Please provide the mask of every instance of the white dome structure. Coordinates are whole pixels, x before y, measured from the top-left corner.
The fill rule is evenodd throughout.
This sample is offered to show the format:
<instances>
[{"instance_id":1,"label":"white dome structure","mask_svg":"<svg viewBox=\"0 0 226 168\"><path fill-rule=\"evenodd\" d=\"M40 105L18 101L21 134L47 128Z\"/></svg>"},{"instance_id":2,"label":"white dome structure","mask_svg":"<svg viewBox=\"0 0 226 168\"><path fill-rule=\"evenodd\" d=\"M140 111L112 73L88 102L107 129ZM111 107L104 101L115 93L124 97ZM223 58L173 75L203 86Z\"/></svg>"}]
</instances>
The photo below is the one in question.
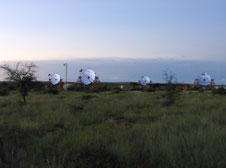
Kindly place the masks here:
<instances>
[{"instance_id":1,"label":"white dome structure","mask_svg":"<svg viewBox=\"0 0 226 168\"><path fill-rule=\"evenodd\" d=\"M96 76L95 72L91 69L85 69L87 70L82 70L81 73L81 82L86 85L88 85L94 82L95 80L95 76Z\"/></svg>"},{"instance_id":2,"label":"white dome structure","mask_svg":"<svg viewBox=\"0 0 226 168\"><path fill-rule=\"evenodd\" d=\"M199 76L198 81L201 86L207 86L212 84L211 81L212 81L210 75L206 74L208 73L204 73L200 75Z\"/></svg>"},{"instance_id":3,"label":"white dome structure","mask_svg":"<svg viewBox=\"0 0 226 168\"><path fill-rule=\"evenodd\" d=\"M56 85L60 82L60 78L61 79L59 74L55 74L50 77L51 84Z\"/></svg>"},{"instance_id":4,"label":"white dome structure","mask_svg":"<svg viewBox=\"0 0 226 168\"><path fill-rule=\"evenodd\" d=\"M141 85L144 86L145 86L151 83L151 81L149 77L147 76L142 76L140 82Z\"/></svg>"}]
</instances>

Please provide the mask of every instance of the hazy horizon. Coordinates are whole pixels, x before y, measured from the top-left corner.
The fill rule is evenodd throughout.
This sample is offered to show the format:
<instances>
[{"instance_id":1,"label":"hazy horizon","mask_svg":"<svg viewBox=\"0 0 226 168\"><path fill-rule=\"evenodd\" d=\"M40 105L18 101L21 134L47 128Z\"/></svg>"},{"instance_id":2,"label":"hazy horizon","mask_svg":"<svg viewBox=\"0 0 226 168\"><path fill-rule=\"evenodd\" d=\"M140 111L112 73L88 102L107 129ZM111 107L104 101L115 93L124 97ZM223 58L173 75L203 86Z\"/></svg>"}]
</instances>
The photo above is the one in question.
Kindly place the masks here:
<instances>
[{"instance_id":1,"label":"hazy horizon","mask_svg":"<svg viewBox=\"0 0 226 168\"><path fill-rule=\"evenodd\" d=\"M209 74L216 82L216 84L226 84L226 75L225 62L203 61L185 60L187 61L179 60L153 59L73 59L69 60L65 60L33 61L38 66L37 73L38 80L43 81L48 81L48 73L52 74L56 73L60 74L62 79L65 80L65 68L63 65L64 63L68 63L68 81L72 82L76 81L79 74L79 70L82 68L84 69L89 68L93 69L100 78L101 82L136 82L144 75L149 76L154 83L161 83L165 81L162 78L162 74L164 70L168 70L175 73L177 81L180 83L193 83L196 78L202 73L205 72ZM14 66L16 62L0 61L0 64L9 63L10 66ZM4 71L0 70L0 77L3 78L3 72Z\"/></svg>"}]
</instances>

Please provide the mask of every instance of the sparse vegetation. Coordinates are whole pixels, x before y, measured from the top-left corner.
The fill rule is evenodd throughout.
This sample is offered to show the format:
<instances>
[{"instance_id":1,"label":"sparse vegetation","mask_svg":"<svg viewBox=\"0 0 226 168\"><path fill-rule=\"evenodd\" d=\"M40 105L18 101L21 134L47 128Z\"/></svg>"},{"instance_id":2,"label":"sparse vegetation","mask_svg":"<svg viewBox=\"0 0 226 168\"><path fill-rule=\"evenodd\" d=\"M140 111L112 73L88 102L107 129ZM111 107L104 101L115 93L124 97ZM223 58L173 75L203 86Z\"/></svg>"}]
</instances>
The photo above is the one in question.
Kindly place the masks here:
<instances>
[{"instance_id":1,"label":"sparse vegetation","mask_svg":"<svg viewBox=\"0 0 226 168\"><path fill-rule=\"evenodd\" d=\"M30 89L31 89L32 81L35 80L35 68L37 67L36 65L32 63L28 64L26 63L18 62L15 69L12 68L7 65L0 66L0 68L4 70L7 76L7 79L11 81L15 82L16 86L20 93L23 98L24 104L26 101L26 96L27 96Z\"/></svg>"},{"instance_id":2,"label":"sparse vegetation","mask_svg":"<svg viewBox=\"0 0 226 168\"><path fill-rule=\"evenodd\" d=\"M0 96L7 96L9 93L9 89L7 88L1 88L0 91Z\"/></svg>"},{"instance_id":3,"label":"sparse vegetation","mask_svg":"<svg viewBox=\"0 0 226 168\"><path fill-rule=\"evenodd\" d=\"M175 74L167 70L164 70L163 73L163 79L166 81L165 92L163 95L163 96L165 99L165 101L163 103L164 106L169 106L174 104L176 99L177 93L176 89L174 84L176 83L176 79Z\"/></svg>"},{"instance_id":4,"label":"sparse vegetation","mask_svg":"<svg viewBox=\"0 0 226 168\"><path fill-rule=\"evenodd\" d=\"M212 89L212 91L214 94L225 95L226 93L226 92L225 88L222 86L220 87L216 89L214 89L216 88Z\"/></svg>"},{"instance_id":5,"label":"sparse vegetation","mask_svg":"<svg viewBox=\"0 0 226 168\"><path fill-rule=\"evenodd\" d=\"M59 89L58 89L55 87L50 87L45 90L44 91L45 94L51 94L55 95L59 94Z\"/></svg>"},{"instance_id":6,"label":"sparse vegetation","mask_svg":"<svg viewBox=\"0 0 226 168\"><path fill-rule=\"evenodd\" d=\"M66 91L62 90L57 94L53 95L35 91L28 96L26 105L21 106L19 93L12 91L9 96L0 97L0 167L77 167L81 168L86 167L143 167L167 168L170 167L199 168L226 167L226 119L225 106L226 97L214 94L210 91L206 91L202 93L195 91L182 92L179 99L169 106L163 106L164 99L161 95L166 91L145 92L147 91L120 91L115 94L111 91L95 92L79 91Z\"/></svg>"}]
</instances>

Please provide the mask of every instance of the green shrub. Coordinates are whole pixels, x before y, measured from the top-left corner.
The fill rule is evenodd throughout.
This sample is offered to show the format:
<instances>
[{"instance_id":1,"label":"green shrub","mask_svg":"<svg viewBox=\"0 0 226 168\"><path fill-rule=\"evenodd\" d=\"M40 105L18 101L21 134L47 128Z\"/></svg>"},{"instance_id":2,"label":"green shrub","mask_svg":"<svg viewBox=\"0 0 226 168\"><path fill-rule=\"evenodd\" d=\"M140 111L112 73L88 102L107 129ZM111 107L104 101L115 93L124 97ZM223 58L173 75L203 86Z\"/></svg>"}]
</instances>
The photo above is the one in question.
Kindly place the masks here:
<instances>
[{"instance_id":1,"label":"green shrub","mask_svg":"<svg viewBox=\"0 0 226 168\"><path fill-rule=\"evenodd\" d=\"M67 87L67 91L76 91L76 87L73 85L71 85Z\"/></svg>"},{"instance_id":2,"label":"green shrub","mask_svg":"<svg viewBox=\"0 0 226 168\"><path fill-rule=\"evenodd\" d=\"M198 90L199 93L203 93L205 91L204 88L200 87Z\"/></svg>"},{"instance_id":3,"label":"green shrub","mask_svg":"<svg viewBox=\"0 0 226 168\"><path fill-rule=\"evenodd\" d=\"M49 88L48 88L45 90L44 91L45 94L52 94L56 95L59 94L59 90L57 88L51 87Z\"/></svg>"},{"instance_id":4,"label":"green shrub","mask_svg":"<svg viewBox=\"0 0 226 168\"><path fill-rule=\"evenodd\" d=\"M178 95L178 92L176 90L175 85L174 85L170 83L168 83L165 87L165 94L164 92L163 96L165 99L164 103L163 101L163 106L170 106L174 104L176 99L177 99Z\"/></svg>"},{"instance_id":5,"label":"green shrub","mask_svg":"<svg viewBox=\"0 0 226 168\"><path fill-rule=\"evenodd\" d=\"M85 91L85 86L76 85L75 87L75 91Z\"/></svg>"},{"instance_id":6,"label":"green shrub","mask_svg":"<svg viewBox=\"0 0 226 168\"><path fill-rule=\"evenodd\" d=\"M162 96L166 99L165 100L163 103L164 106L170 106L174 104L176 99L176 94L178 93L174 90L170 90L172 91L166 91L164 95Z\"/></svg>"},{"instance_id":7,"label":"green shrub","mask_svg":"<svg viewBox=\"0 0 226 168\"><path fill-rule=\"evenodd\" d=\"M89 95L84 95L82 96L82 100L89 100L96 97L95 95L91 95L87 94Z\"/></svg>"},{"instance_id":8,"label":"green shrub","mask_svg":"<svg viewBox=\"0 0 226 168\"><path fill-rule=\"evenodd\" d=\"M155 92L156 90L152 87L148 87L143 89L145 90L143 91L150 92Z\"/></svg>"},{"instance_id":9,"label":"green shrub","mask_svg":"<svg viewBox=\"0 0 226 168\"><path fill-rule=\"evenodd\" d=\"M130 82L130 84L129 82L130 86L135 87L135 86L139 86L140 85L136 82Z\"/></svg>"},{"instance_id":10,"label":"green shrub","mask_svg":"<svg viewBox=\"0 0 226 168\"><path fill-rule=\"evenodd\" d=\"M109 91L110 90L107 85L101 85L99 86L98 86L95 88L93 89L97 92Z\"/></svg>"},{"instance_id":11,"label":"green shrub","mask_svg":"<svg viewBox=\"0 0 226 168\"><path fill-rule=\"evenodd\" d=\"M43 82L35 81L36 82L32 82L31 88L35 91L41 91L45 89L45 84Z\"/></svg>"},{"instance_id":12,"label":"green shrub","mask_svg":"<svg viewBox=\"0 0 226 168\"><path fill-rule=\"evenodd\" d=\"M64 163L64 167L75 167L75 165L79 168L102 168L114 168L119 167L119 161L116 155L106 150L106 147L101 145L102 146L98 146L94 144L92 145L94 146L86 147L85 147L78 151L74 151L70 153L69 154Z\"/></svg>"},{"instance_id":13,"label":"green shrub","mask_svg":"<svg viewBox=\"0 0 226 168\"><path fill-rule=\"evenodd\" d=\"M11 84L8 85L8 89L11 91L12 90L16 90L16 89L15 85L11 83Z\"/></svg>"},{"instance_id":14,"label":"green shrub","mask_svg":"<svg viewBox=\"0 0 226 168\"><path fill-rule=\"evenodd\" d=\"M226 93L226 92L224 87L219 87L221 88L214 89L216 88L212 89L212 93L214 94L225 95Z\"/></svg>"},{"instance_id":15,"label":"green shrub","mask_svg":"<svg viewBox=\"0 0 226 168\"><path fill-rule=\"evenodd\" d=\"M9 89L7 88L1 88L0 91L0 96L5 96L9 95Z\"/></svg>"},{"instance_id":16,"label":"green shrub","mask_svg":"<svg viewBox=\"0 0 226 168\"><path fill-rule=\"evenodd\" d=\"M142 88L138 85L139 86L136 85L134 86L132 86L131 91L133 91L144 90L143 86Z\"/></svg>"},{"instance_id":17,"label":"green shrub","mask_svg":"<svg viewBox=\"0 0 226 168\"><path fill-rule=\"evenodd\" d=\"M116 89L115 89L110 92L113 94L118 94L122 91L121 90L120 88Z\"/></svg>"}]
</instances>

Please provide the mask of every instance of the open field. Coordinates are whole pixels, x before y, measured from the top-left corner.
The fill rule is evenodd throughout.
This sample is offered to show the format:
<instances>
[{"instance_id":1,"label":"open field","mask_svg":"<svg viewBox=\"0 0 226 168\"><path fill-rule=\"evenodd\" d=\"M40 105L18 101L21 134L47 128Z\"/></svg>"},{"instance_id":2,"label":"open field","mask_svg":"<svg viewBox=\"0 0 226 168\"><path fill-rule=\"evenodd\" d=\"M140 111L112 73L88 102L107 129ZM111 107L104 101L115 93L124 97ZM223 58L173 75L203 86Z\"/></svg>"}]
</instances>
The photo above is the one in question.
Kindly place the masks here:
<instances>
[{"instance_id":1,"label":"open field","mask_svg":"<svg viewBox=\"0 0 226 168\"><path fill-rule=\"evenodd\" d=\"M0 167L46 167L50 168L73 167L101 167L105 168L110 167L124 167L133 168L137 167L172 168L196 168L216 168L214 167L222 168L226 167L226 96L214 94L209 91L200 92L196 91L191 91L181 92L176 95L176 100L174 104L170 106L163 105L166 98L164 91L149 92L145 91L123 91L115 90L96 92L72 91L62 91L58 94L50 94L43 91L32 91L27 99L27 104L23 104L22 100L19 94L14 90L7 96L0 96Z\"/></svg>"}]
</instances>

